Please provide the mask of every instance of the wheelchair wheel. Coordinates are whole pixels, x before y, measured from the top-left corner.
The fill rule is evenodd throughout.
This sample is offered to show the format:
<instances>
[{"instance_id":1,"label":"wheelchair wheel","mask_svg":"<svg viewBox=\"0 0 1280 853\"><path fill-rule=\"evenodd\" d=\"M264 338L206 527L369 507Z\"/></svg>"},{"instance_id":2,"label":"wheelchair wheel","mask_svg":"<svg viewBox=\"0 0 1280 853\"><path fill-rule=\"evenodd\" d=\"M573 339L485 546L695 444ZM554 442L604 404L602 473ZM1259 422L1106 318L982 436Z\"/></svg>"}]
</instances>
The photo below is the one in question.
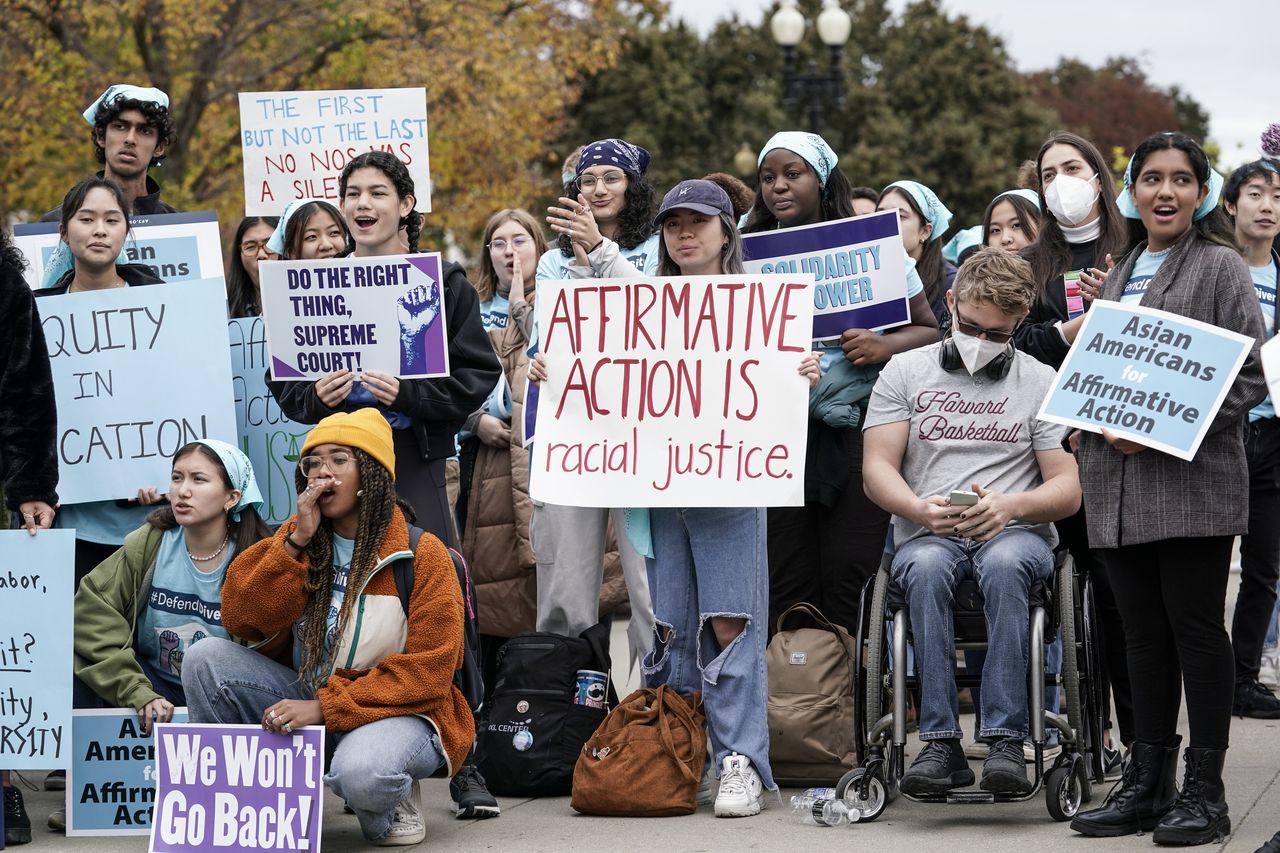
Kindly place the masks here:
<instances>
[{"instance_id":1,"label":"wheelchair wheel","mask_svg":"<svg viewBox=\"0 0 1280 853\"><path fill-rule=\"evenodd\" d=\"M870 733L871 729L882 716L884 705L884 678L887 647L885 636L885 610L889 579L888 572L880 570L875 577L867 633L868 640L866 652L866 698L863 711L865 719L864 737Z\"/></svg>"},{"instance_id":2,"label":"wheelchair wheel","mask_svg":"<svg viewBox=\"0 0 1280 853\"><path fill-rule=\"evenodd\" d=\"M864 799L861 794L862 781L866 773L866 768L855 768L844 775L837 784L835 791L836 797L843 800L848 808L851 816L857 815L857 822L868 822L877 819L884 811L890 799L885 785L877 774L871 774L867 784L867 795Z\"/></svg>"},{"instance_id":3,"label":"wheelchair wheel","mask_svg":"<svg viewBox=\"0 0 1280 853\"><path fill-rule=\"evenodd\" d=\"M1047 809L1054 820L1061 822L1070 820L1078 813L1084 799L1085 769L1083 760L1077 759L1067 766L1056 767L1046 775L1044 786Z\"/></svg>"},{"instance_id":4,"label":"wheelchair wheel","mask_svg":"<svg viewBox=\"0 0 1280 853\"><path fill-rule=\"evenodd\" d=\"M1062 679L1067 709L1068 722L1079 744L1085 741L1084 720L1081 705L1079 655L1076 643L1077 613L1074 574L1074 562L1070 559L1065 559L1058 572L1057 585L1057 601L1062 638L1063 653L1062 660Z\"/></svg>"}]
</instances>

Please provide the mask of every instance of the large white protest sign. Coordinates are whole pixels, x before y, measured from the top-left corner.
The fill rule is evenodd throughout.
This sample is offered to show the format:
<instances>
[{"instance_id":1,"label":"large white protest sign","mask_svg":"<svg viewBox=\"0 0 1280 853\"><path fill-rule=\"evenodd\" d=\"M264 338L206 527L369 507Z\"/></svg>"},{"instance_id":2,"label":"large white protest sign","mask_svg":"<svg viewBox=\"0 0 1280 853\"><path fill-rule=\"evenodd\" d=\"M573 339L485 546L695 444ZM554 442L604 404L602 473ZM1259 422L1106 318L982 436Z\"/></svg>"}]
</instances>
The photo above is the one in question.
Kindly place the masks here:
<instances>
[{"instance_id":1,"label":"large white protest sign","mask_svg":"<svg viewBox=\"0 0 1280 853\"><path fill-rule=\"evenodd\" d=\"M68 767L71 740L74 532L69 530L46 530L33 537L25 530L0 531L0 753L0 768L20 770Z\"/></svg>"},{"instance_id":2,"label":"large white protest sign","mask_svg":"<svg viewBox=\"0 0 1280 853\"><path fill-rule=\"evenodd\" d=\"M1041 419L1098 433L1104 430L1187 461L1192 460L1255 341L1247 336L1158 309L1095 300L1037 416Z\"/></svg>"},{"instance_id":3,"label":"large white protest sign","mask_svg":"<svg viewBox=\"0 0 1280 853\"><path fill-rule=\"evenodd\" d=\"M426 93L424 88L381 89L271 92L244 92L239 95L247 215L279 215L290 201L307 197L338 201L339 177L348 162L363 153L375 150L390 152L406 165L415 185L417 211L431 211Z\"/></svg>"},{"instance_id":4,"label":"large white protest sign","mask_svg":"<svg viewBox=\"0 0 1280 853\"><path fill-rule=\"evenodd\" d=\"M809 384L797 371L809 348L813 309L808 285L783 276L745 275L638 279L595 279L539 282L538 308L541 350L547 361L548 377L538 393L537 438L532 444L531 495L538 500L575 506L757 506L802 504Z\"/></svg>"},{"instance_id":5,"label":"large white protest sign","mask_svg":"<svg viewBox=\"0 0 1280 853\"><path fill-rule=\"evenodd\" d=\"M260 262L261 288L273 380L316 380L342 368L356 372L373 369L405 379L448 376L448 356L440 257L437 252L417 255L308 261Z\"/></svg>"},{"instance_id":6,"label":"large white protest sign","mask_svg":"<svg viewBox=\"0 0 1280 853\"><path fill-rule=\"evenodd\" d=\"M169 283L193 281L223 276L224 267L218 222L214 210L188 213L158 214L130 217L130 231L123 248L127 262L147 265L160 278ZM40 286L45 267L59 240L59 225L56 221L14 225L14 242L29 263L24 275L28 285L34 289Z\"/></svg>"},{"instance_id":7,"label":"large white protest sign","mask_svg":"<svg viewBox=\"0 0 1280 853\"><path fill-rule=\"evenodd\" d=\"M38 305L52 366L58 417L59 496L64 504L134 497L140 485L157 485L163 491L170 478L171 459L180 447L198 438L214 438L235 443L236 433L227 332L225 287L221 278L183 284L142 286L50 296L39 299Z\"/></svg>"},{"instance_id":8,"label":"large white protest sign","mask_svg":"<svg viewBox=\"0 0 1280 853\"><path fill-rule=\"evenodd\" d=\"M293 421L284 414L265 382L268 359L265 325L261 317L231 319L228 324L239 446L251 461L264 502L260 515L268 525L276 526L288 519L296 509L296 493L294 478L300 447L310 427Z\"/></svg>"},{"instance_id":9,"label":"large white protest sign","mask_svg":"<svg viewBox=\"0 0 1280 853\"><path fill-rule=\"evenodd\" d=\"M897 210L817 224L743 235L744 265L748 272L783 275L810 283L814 306L813 341L837 338L848 329L882 330L906 324L910 316L906 286L906 256L902 247Z\"/></svg>"}]
</instances>

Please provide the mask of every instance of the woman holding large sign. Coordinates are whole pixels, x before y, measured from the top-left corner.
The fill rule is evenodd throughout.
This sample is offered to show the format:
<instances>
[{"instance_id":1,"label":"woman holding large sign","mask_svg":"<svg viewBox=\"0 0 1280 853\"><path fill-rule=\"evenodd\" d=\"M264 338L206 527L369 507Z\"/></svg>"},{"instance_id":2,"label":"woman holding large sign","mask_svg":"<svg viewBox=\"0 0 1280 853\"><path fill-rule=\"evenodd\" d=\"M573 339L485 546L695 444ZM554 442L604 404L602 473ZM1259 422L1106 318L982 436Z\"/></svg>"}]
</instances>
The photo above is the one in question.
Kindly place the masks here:
<instances>
[{"instance_id":1,"label":"woman holding large sign","mask_svg":"<svg viewBox=\"0 0 1280 853\"><path fill-rule=\"evenodd\" d=\"M837 344L821 347L823 379L810 397L810 419L805 471L805 506L769 509L770 627L790 606L803 601L815 605L827 618L855 632L861 588L879 567L890 516L865 497L862 484L862 440L859 422L880 368L893 354L937 341L937 325L919 280L908 264L907 288L912 322L883 335L866 329L846 329ZM758 156L759 192L742 231L751 233L805 226L852 216L851 189L832 149L820 135L798 132L781 132L768 141ZM835 407L828 402L836 397L849 398L849 406ZM848 390L861 386L851 397Z\"/></svg>"},{"instance_id":2,"label":"woman holding large sign","mask_svg":"<svg viewBox=\"0 0 1280 853\"><path fill-rule=\"evenodd\" d=\"M454 437L469 415L481 405L499 377L499 366L479 320L478 299L460 264L443 261L440 281L426 298L438 304L442 297L447 329L449 377L402 380L388 372L338 370L315 382L274 382L269 385L287 416L300 423L314 423L335 412L372 407L381 413L393 429L400 494L413 506L423 527L450 545L456 545L455 526L446 493L446 460L454 454ZM372 151L353 158L342 172L339 184L342 214L353 237L355 257L393 256L417 252L421 217L415 210L415 186L405 165L388 152ZM320 219L322 210L307 222Z\"/></svg>"},{"instance_id":3,"label":"woman holding large sign","mask_svg":"<svg viewBox=\"0 0 1280 853\"><path fill-rule=\"evenodd\" d=\"M465 757L474 737L473 714L452 679L463 658L463 600L452 560L439 538L426 533L411 547L412 508L398 497L393 432L382 412L367 408L326 417L306 436L297 473L298 511L270 538L243 552L228 569L222 597L222 623L233 635L257 642L293 637L295 669L230 641L205 640L186 659L183 674L191 722L243 724L260 723L266 730L287 734L303 726L324 725L338 744L324 781L354 810L366 839L386 845L416 844L425 837L418 782L445 766L451 775ZM412 559L412 588L402 600L393 563Z\"/></svg>"},{"instance_id":4,"label":"woman holding large sign","mask_svg":"<svg viewBox=\"0 0 1280 853\"><path fill-rule=\"evenodd\" d=\"M1090 543L1106 565L1124 623L1135 718L1135 739L1123 781L1100 808L1077 815L1071 827L1088 835L1114 836L1152 829L1156 844L1206 844L1231 833L1222 773L1232 713L1234 661L1224 622L1225 597L1234 536L1247 532L1248 475L1243 436L1245 416L1266 394L1257 347L1264 334L1259 302L1244 261L1229 238L1217 203L1222 182L1199 145L1181 133L1160 133L1139 144L1126 170L1121 209L1131 220L1135 246L1107 278L1100 298L1167 311L1255 338L1251 352L1223 400L1193 459L1189 462L1107 432L1080 434L1078 454ZM1181 793L1174 790L1178 746L1177 721L1184 687L1190 731ZM1156 370L1178 358L1165 351L1152 361L1134 364ZM1161 341L1158 326L1149 338L1150 346L1179 347L1177 339Z\"/></svg>"}]
</instances>

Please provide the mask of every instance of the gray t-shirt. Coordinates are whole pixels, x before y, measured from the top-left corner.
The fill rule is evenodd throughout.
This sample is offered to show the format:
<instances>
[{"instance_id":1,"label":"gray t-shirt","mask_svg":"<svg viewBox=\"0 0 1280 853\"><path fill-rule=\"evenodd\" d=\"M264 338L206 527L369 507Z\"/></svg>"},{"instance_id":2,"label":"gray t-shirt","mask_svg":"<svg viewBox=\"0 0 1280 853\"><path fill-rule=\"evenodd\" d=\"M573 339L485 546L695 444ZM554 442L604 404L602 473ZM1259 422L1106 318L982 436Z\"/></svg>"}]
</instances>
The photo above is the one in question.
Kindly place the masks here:
<instances>
[{"instance_id":1,"label":"gray t-shirt","mask_svg":"<svg viewBox=\"0 0 1280 853\"><path fill-rule=\"evenodd\" d=\"M1055 371L1023 352L1016 352L1008 374L996 382L981 373L971 377L964 368L951 373L940 367L939 343L895 355L882 370L871 396L863 428L910 420L910 431L900 473L916 496L949 495L952 490L969 490L974 482L989 490L1010 493L1029 491L1043 484L1034 451L1059 448L1068 428L1036 419L1036 414L1052 383ZM897 546L928 532L908 519L893 517L894 540ZM1026 527L1056 545L1056 534L1049 523L1029 524L1014 520L1009 526Z\"/></svg>"}]
</instances>

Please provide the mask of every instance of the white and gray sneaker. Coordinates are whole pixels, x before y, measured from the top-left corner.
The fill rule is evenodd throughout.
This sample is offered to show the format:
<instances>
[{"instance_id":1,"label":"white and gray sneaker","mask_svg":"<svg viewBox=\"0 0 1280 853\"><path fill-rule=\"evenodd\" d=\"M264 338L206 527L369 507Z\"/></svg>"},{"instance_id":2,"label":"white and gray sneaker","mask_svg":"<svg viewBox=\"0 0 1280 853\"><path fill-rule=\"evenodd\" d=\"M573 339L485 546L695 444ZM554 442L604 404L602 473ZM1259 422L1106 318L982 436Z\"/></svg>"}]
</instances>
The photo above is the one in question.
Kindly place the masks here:
<instances>
[{"instance_id":1,"label":"white and gray sneaker","mask_svg":"<svg viewBox=\"0 0 1280 853\"><path fill-rule=\"evenodd\" d=\"M1275 688L1280 687L1280 647L1274 646L1263 648L1260 660L1260 666L1259 681L1265 686Z\"/></svg>"},{"instance_id":2,"label":"white and gray sneaker","mask_svg":"<svg viewBox=\"0 0 1280 853\"><path fill-rule=\"evenodd\" d=\"M704 773L698 785L696 802L698 806L711 805L715 800L715 791L717 782L711 762L707 761Z\"/></svg>"},{"instance_id":3,"label":"white and gray sneaker","mask_svg":"<svg viewBox=\"0 0 1280 853\"><path fill-rule=\"evenodd\" d=\"M412 785L408 796L397 804L392 817L392 825L388 834L375 843L380 846L407 846L417 844L424 840L426 835L421 806L421 797L419 781L415 780Z\"/></svg>"},{"instance_id":4,"label":"white and gray sneaker","mask_svg":"<svg viewBox=\"0 0 1280 853\"><path fill-rule=\"evenodd\" d=\"M759 814L763 806L763 785L759 775L746 756L732 753L723 760L721 769L719 790L715 799L714 812L716 817L744 817Z\"/></svg>"}]
</instances>

